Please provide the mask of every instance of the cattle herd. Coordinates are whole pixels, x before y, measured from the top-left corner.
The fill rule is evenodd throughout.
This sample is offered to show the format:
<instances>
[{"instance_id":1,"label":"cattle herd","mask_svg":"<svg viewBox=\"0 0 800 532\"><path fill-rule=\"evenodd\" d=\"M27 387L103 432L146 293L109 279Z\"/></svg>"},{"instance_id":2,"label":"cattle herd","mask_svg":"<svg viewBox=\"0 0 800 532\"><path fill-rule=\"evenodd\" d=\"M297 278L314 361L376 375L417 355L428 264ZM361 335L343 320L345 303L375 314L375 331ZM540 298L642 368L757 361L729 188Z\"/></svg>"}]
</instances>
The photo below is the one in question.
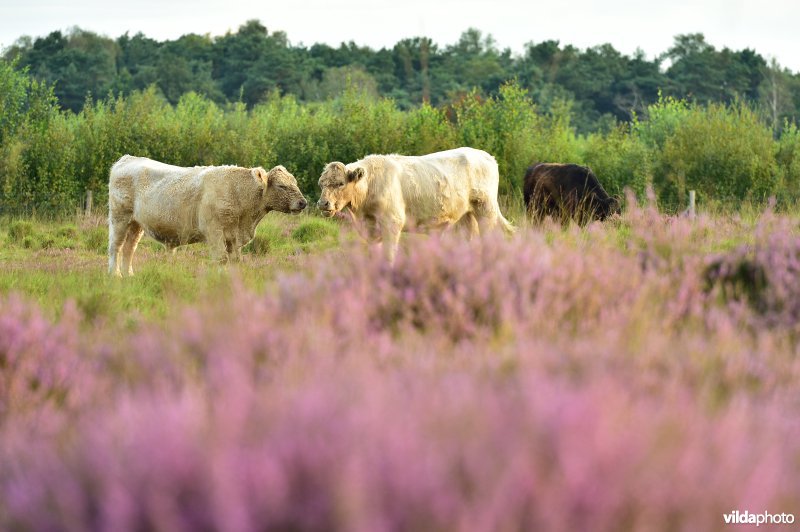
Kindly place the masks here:
<instances>
[{"instance_id":1,"label":"cattle herd","mask_svg":"<svg viewBox=\"0 0 800 532\"><path fill-rule=\"evenodd\" d=\"M241 259L241 248L253 239L258 222L271 210L297 214L308 205L293 175L281 165L267 171L260 167L214 166L178 167L141 157L125 155L112 166L109 179L109 273L121 277L123 269L132 276L132 259L139 241L145 233L174 251L177 246L206 241L213 258L221 262ZM326 165L318 183L322 193L317 205L324 216L333 216L345 209L364 231L366 240L381 242L387 259L393 262L402 230L440 230L450 227L460 228L470 238L499 226L508 235L515 230L501 213L498 202L499 170L494 156L480 150L463 147L422 156L371 155L350 164L332 162ZM529 216L538 222L548 215L563 222L572 219L584 223L592 219L602 220L619 211L619 202L607 194L589 168L571 164L541 164L529 166L524 179L524 201Z\"/></svg>"}]
</instances>

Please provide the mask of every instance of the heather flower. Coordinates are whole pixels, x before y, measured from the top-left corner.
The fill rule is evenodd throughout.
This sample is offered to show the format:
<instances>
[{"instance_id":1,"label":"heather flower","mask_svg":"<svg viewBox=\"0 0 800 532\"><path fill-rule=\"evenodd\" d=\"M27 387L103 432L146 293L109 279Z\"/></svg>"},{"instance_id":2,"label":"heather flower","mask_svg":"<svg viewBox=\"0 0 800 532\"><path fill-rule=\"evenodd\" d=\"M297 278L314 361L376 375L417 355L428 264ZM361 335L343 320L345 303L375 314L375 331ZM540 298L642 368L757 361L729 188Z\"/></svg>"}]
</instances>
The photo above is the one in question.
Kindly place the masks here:
<instances>
[{"instance_id":1,"label":"heather flower","mask_svg":"<svg viewBox=\"0 0 800 532\"><path fill-rule=\"evenodd\" d=\"M4 358L0 430L0 528L33 530L262 529L335 530L562 530L719 529L723 514L735 510L782 512L800 507L800 403L796 401L800 371L797 341L797 240L791 222L768 212L754 228L744 222L699 216L693 220L662 216L654 206L632 209L611 224L521 231L509 239L493 234L469 242L452 235L411 240L392 265L355 245L315 255L313 268L281 274L261 292L233 279L230 298L205 298L162 323L143 322L116 335L81 325L71 306L56 320L46 320L36 306L13 297L0 300L0 353ZM754 300L726 293L729 273L745 260L764 272ZM723 250L731 234L753 239L753 246ZM710 280L709 264L720 265Z\"/></svg>"},{"instance_id":2,"label":"heather flower","mask_svg":"<svg viewBox=\"0 0 800 532\"><path fill-rule=\"evenodd\" d=\"M0 421L13 413L32 409L45 403L66 406L72 385L76 380L81 362L78 353L77 317L74 305L67 305L60 323L53 324L44 317L40 310L16 297L0 299Z\"/></svg>"}]
</instances>

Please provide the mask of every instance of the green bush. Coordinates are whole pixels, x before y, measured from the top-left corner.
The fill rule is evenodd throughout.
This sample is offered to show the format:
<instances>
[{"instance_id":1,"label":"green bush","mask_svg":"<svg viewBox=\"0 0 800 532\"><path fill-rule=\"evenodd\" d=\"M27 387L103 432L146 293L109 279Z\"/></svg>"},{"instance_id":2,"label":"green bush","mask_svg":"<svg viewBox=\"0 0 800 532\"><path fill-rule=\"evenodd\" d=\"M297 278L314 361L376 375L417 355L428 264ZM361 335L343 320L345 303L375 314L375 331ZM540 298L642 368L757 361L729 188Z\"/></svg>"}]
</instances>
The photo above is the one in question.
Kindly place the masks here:
<instances>
[{"instance_id":1,"label":"green bush","mask_svg":"<svg viewBox=\"0 0 800 532\"><path fill-rule=\"evenodd\" d=\"M23 237L20 243L23 248L33 250L40 249L41 247L39 240L36 236L32 235L28 235Z\"/></svg>"},{"instance_id":2,"label":"green bush","mask_svg":"<svg viewBox=\"0 0 800 532\"><path fill-rule=\"evenodd\" d=\"M272 248L272 241L269 237L262 235L255 235L252 241L243 248L243 253L250 253L258 255L264 255L269 253Z\"/></svg>"},{"instance_id":3,"label":"green bush","mask_svg":"<svg viewBox=\"0 0 800 532\"><path fill-rule=\"evenodd\" d=\"M178 165L231 164L269 167L282 163L297 177L301 190L313 200L320 194L316 183L325 164L334 160L352 162L371 153L423 154L466 145L487 151L497 159L501 175L500 194L511 199L520 196L525 169L534 162L573 162L591 165L610 194L619 194L628 186L640 195L651 182L664 205L677 207L685 205L687 190L696 189L702 202L761 201L770 194L788 200L800 198L800 135L796 126L787 124L778 140L750 108L743 104L701 106L664 97L649 108L644 118L580 138L571 126L571 102L561 96L548 98L541 108L516 82L507 83L491 98L471 92L444 109L424 105L404 112L393 100L368 97L351 85L337 99L301 104L294 97L275 94L249 110L241 103L221 107L205 96L189 92L172 107L155 88L96 101L88 99L80 113L60 111L51 88L28 79L25 73L5 63L0 64L0 87L10 92L0 97L0 212L56 216L74 212L89 189L93 192L96 206L107 203L108 170L117 159L127 153ZM92 249L106 248L97 241Z\"/></svg>"},{"instance_id":4,"label":"green bush","mask_svg":"<svg viewBox=\"0 0 800 532\"><path fill-rule=\"evenodd\" d=\"M788 122L784 127L781 135L777 143L776 161L778 165L781 177L781 181L782 195L788 198L797 199L800 195L800 130L795 123L790 124Z\"/></svg>"},{"instance_id":5,"label":"green bush","mask_svg":"<svg viewBox=\"0 0 800 532\"><path fill-rule=\"evenodd\" d=\"M456 140L456 129L448 120L444 110L434 108L425 103L421 107L407 111L402 153L410 155L421 155L458 147Z\"/></svg>"},{"instance_id":6,"label":"green bush","mask_svg":"<svg viewBox=\"0 0 800 532\"><path fill-rule=\"evenodd\" d=\"M269 254L286 245L290 242L290 239L281 226L273 223L265 218L257 227L253 240L243 248L243 252L259 255Z\"/></svg>"},{"instance_id":7,"label":"green bush","mask_svg":"<svg viewBox=\"0 0 800 532\"><path fill-rule=\"evenodd\" d=\"M621 124L607 133L590 134L586 139L584 150L584 161L594 172L603 186L610 195L623 196L625 188L630 188L640 199L644 198L647 186L652 180L648 152L645 145L627 124Z\"/></svg>"},{"instance_id":8,"label":"green bush","mask_svg":"<svg viewBox=\"0 0 800 532\"><path fill-rule=\"evenodd\" d=\"M69 239L77 239L79 235L77 228L73 226L67 225L61 225L56 231L56 235L59 237Z\"/></svg>"},{"instance_id":9,"label":"green bush","mask_svg":"<svg viewBox=\"0 0 800 532\"><path fill-rule=\"evenodd\" d=\"M292 238L297 241L303 243L309 243L331 237L335 237L338 233L338 227L334 224L325 220L312 218L301 223L292 233Z\"/></svg>"},{"instance_id":10,"label":"green bush","mask_svg":"<svg viewBox=\"0 0 800 532\"><path fill-rule=\"evenodd\" d=\"M36 221L17 220L11 222L8 227L8 243L15 246L19 246L26 249L72 249L77 247L78 231L76 227L69 225L57 226Z\"/></svg>"},{"instance_id":11,"label":"green bush","mask_svg":"<svg viewBox=\"0 0 800 532\"><path fill-rule=\"evenodd\" d=\"M35 231L33 223L29 221L18 220L10 223L8 230L8 234L9 240L13 243L21 243L25 237L32 237L35 233Z\"/></svg>"},{"instance_id":12,"label":"green bush","mask_svg":"<svg viewBox=\"0 0 800 532\"><path fill-rule=\"evenodd\" d=\"M649 108L649 120L635 123L636 131L644 141L651 153L653 180L661 201L674 207L684 204L689 190L696 190L700 198L718 201L740 201L746 199L762 200L779 190L778 171L774 155L774 141L770 130L751 109L742 103L728 105L713 104L703 107L667 98Z\"/></svg>"},{"instance_id":13,"label":"green bush","mask_svg":"<svg viewBox=\"0 0 800 532\"><path fill-rule=\"evenodd\" d=\"M82 240L84 248L88 250L103 254L107 253L109 240L108 231L106 227L92 227L84 231Z\"/></svg>"},{"instance_id":14,"label":"green bush","mask_svg":"<svg viewBox=\"0 0 800 532\"><path fill-rule=\"evenodd\" d=\"M25 112L31 81L25 70L18 70L16 61L10 63L6 61L0 60L0 145L2 145L5 139L14 134L25 118Z\"/></svg>"},{"instance_id":15,"label":"green bush","mask_svg":"<svg viewBox=\"0 0 800 532\"><path fill-rule=\"evenodd\" d=\"M573 162L579 159L578 146L570 122L568 105L555 105L548 115L538 114L536 104L532 101L527 91L514 82L502 85L497 96L484 100L474 91L455 106L457 135L460 145L482 149L494 155L498 162L501 177L500 194L521 194L525 170L534 162Z\"/></svg>"}]
</instances>

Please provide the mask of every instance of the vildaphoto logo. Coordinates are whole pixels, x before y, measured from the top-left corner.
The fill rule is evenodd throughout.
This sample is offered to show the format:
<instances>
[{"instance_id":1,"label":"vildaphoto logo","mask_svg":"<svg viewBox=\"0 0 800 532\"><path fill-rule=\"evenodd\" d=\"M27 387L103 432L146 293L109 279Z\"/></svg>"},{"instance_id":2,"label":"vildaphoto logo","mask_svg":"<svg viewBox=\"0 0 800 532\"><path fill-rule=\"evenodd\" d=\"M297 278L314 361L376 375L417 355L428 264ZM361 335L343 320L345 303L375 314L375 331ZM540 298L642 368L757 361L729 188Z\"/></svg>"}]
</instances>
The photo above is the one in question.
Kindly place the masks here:
<instances>
[{"instance_id":1,"label":"vildaphoto logo","mask_svg":"<svg viewBox=\"0 0 800 532\"><path fill-rule=\"evenodd\" d=\"M751 513L748 511L740 511L736 510L723 515L725 524L754 524L759 527L762 524L792 524L796 521L794 514L788 513L782 513L770 514L769 512L757 513Z\"/></svg>"}]
</instances>

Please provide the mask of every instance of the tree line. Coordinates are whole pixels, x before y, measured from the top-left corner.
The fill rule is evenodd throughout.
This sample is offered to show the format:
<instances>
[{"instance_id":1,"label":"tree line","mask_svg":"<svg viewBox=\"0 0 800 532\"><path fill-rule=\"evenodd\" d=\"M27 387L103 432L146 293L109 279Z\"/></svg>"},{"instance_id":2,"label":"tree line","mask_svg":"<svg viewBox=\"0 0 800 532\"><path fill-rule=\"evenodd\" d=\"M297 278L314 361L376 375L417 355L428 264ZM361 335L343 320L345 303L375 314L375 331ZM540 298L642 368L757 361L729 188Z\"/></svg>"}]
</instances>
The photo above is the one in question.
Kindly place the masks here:
<instances>
[{"instance_id":1,"label":"tree line","mask_svg":"<svg viewBox=\"0 0 800 532\"><path fill-rule=\"evenodd\" d=\"M782 67L773 59L769 61L754 50L717 49L700 34L677 35L671 48L649 60L642 51L626 56L607 43L582 50L557 41L529 42L518 56L507 49L499 49L492 37L474 28L466 30L455 44L440 46L427 37L403 39L390 48L374 50L351 41L336 47L318 43L310 46L293 45L284 31L269 31L259 20L253 20L222 36L187 34L177 39L160 42L139 33L113 39L77 28L64 33L57 30L44 37L22 37L4 51L3 57L25 68L35 80L54 86L54 95L63 108L80 113L89 94L96 98L131 94L152 87L174 106L188 91L197 93L219 105L241 102L249 108L266 101L274 92L295 97L300 102L324 101L340 95L346 87L356 87L366 97L392 99L400 110L409 110L425 103L435 107L453 106L475 90L484 98L496 97L504 83L512 79L529 93L543 111L568 107L573 127L580 133L612 129L616 123L643 116L661 97L673 97L701 104L747 102L776 133L800 116L800 75Z\"/></svg>"}]
</instances>

